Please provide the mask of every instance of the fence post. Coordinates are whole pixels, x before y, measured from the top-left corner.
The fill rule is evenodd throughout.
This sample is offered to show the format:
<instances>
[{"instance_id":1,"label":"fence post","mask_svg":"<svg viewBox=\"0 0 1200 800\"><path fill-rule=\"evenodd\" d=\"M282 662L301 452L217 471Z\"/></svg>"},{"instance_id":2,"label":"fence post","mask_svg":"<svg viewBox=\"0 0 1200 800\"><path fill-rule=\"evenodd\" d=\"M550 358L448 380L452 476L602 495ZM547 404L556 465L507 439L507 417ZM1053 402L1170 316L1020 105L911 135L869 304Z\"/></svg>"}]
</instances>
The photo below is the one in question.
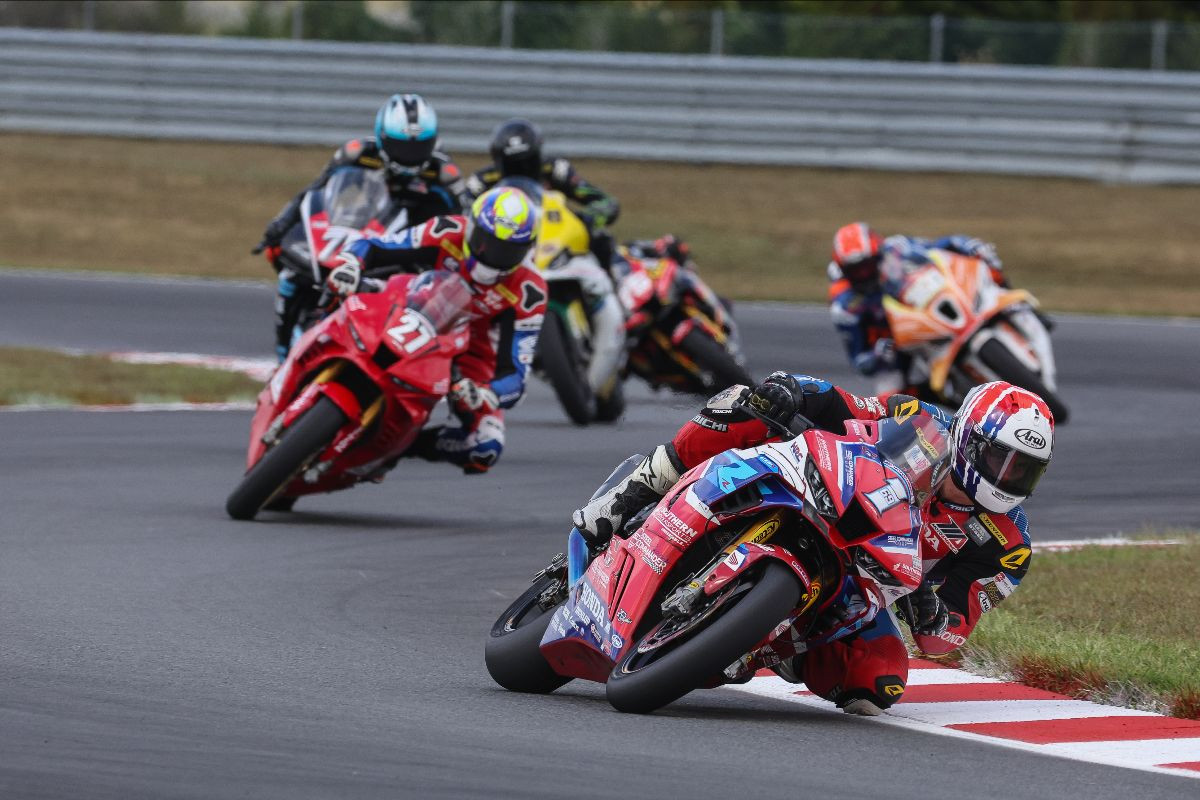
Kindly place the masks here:
<instances>
[{"instance_id":1,"label":"fence post","mask_svg":"<svg viewBox=\"0 0 1200 800\"><path fill-rule=\"evenodd\" d=\"M96 4L95 0L84 0L82 7L82 30L94 31L96 26Z\"/></svg>"},{"instance_id":2,"label":"fence post","mask_svg":"<svg viewBox=\"0 0 1200 800\"><path fill-rule=\"evenodd\" d=\"M929 61L935 63L940 63L944 61L945 30L946 18L944 14L938 13L931 16L929 21L930 27L930 40Z\"/></svg>"},{"instance_id":3,"label":"fence post","mask_svg":"<svg viewBox=\"0 0 1200 800\"><path fill-rule=\"evenodd\" d=\"M1167 42L1169 31L1169 23L1165 20L1159 19L1152 22L1151 35L1151 70L1162 71L1166 69L1167 53Z\"/></svg>"},{"instance_id":4,"label":"fence post","mask_svg":"<svg viewBox=\"0 0 1200 800\"><path fill-rule=\"evenodd\" d=\"M722 55L724 50L724 38L725 16L724 8L713 8L711 13L710 38L710 54L716 56Z\"/></svg>"},{"instance_id":5,"label":"fence post","mask_svg":"<svg viewBox=\"0 0 1200 800\"><path fill-rule=\"evenodd\" d=\"M302 0L295 0L291 5L291 39L296 40L303 39L303 21L304 13Z\"/></svg>"},{"instance_id":6,"label":"fence post","mask_svg":"<svg viewBox=\"0 0 1200 800\"><path fill-rule=\"evenodd\" d=\"M500 47L506 49L512 49L514 42L514 30L515 4L513 0L503 0L500 5Z\"/></svg>"}]
</instances>

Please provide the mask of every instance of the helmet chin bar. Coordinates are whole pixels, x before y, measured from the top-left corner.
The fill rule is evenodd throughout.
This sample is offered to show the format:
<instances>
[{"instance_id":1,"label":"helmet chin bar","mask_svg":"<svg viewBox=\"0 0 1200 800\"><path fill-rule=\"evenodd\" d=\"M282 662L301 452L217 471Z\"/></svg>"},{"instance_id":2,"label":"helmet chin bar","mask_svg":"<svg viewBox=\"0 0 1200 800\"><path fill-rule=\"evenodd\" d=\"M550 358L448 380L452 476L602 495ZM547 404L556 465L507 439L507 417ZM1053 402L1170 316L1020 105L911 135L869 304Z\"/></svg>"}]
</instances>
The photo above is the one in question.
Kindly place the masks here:
<instances>
[{"instance_id":1,"label":"helmet chin bar","mask_svg":"<svg viewBox=\"0 0 1200 800\"><path fill-rule=\"evenodd\" d=\"M485 265L477 259L473 259L474 263L471 265L469 273L472 280L479 284L490 285L495 283L507 272Z\"/></svg>"}]
</instances>

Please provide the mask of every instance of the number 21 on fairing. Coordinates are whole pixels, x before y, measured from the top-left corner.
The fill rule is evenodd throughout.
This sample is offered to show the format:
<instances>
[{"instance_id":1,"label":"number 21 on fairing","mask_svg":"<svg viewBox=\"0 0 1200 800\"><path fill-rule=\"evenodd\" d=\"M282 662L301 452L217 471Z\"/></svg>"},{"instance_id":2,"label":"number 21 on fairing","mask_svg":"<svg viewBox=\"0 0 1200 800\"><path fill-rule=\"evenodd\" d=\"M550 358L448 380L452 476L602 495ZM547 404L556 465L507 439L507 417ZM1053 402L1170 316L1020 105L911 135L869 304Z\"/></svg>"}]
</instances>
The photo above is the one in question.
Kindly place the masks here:
<instances>
[{"instance_id":1,"label":"number 21 on fairing","mask_svg":"<svg viewBox=\"0 0 1200 800\"><path fill-rule=\"evenodd\" d=\"M410 309L406 309L402 314L397 325L388 329L387 334L392 340L396 347L409 354L413 354L424 347L432 341L436 335L430 322L422 315Z\"/></svg>"}]
</instances>

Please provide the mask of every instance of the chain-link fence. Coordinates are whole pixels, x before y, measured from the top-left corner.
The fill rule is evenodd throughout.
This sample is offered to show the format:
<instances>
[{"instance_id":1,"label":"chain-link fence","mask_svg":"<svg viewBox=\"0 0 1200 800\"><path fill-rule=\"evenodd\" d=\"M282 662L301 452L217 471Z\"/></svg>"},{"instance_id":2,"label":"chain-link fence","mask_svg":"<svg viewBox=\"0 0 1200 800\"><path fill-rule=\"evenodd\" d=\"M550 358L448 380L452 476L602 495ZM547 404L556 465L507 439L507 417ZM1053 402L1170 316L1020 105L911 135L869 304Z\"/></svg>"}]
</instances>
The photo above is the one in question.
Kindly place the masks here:
<instances>
[{"instance_id":1,"label":"chain-link fence","mask_svg":"<svg viewBox=\"0 0 1200 800\"><path fill-rule=\"evenodd\" d=\"M516 0L418 0L367 3L362 0L297 0L233 3L191 0L0 0L0 26L301 38L429 43L539 49L998 64L1200 71L1200 24L1159 21L1131 22L1018 22L976 18L863 16L831 17L797 13L775 13L758 9L663 2Z\"/></svg>"}]
</instances>

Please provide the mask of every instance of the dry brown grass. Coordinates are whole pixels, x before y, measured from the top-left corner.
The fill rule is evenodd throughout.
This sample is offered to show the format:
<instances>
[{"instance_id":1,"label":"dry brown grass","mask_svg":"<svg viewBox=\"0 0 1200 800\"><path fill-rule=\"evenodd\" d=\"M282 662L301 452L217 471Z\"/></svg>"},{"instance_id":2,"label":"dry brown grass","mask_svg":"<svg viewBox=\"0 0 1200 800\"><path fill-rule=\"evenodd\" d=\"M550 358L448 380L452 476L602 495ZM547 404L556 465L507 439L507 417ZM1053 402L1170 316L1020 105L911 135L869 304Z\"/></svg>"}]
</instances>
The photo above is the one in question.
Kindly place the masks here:
<instances>
[{"instance_id":1,"label":"dry brown grass","mask_svg":"<svg viewBox=\"0 0 1200 800\"><path fill-rule=\"evenodd\" d=\"M1015 282L1032 290L1052 309L1200 315L1200 187L1116 186L1060 179L581 160L581 172L622 199L625 212L615 231L621 237L650 236L673 230L692 241L706 274L720 291L744 299L824 299L824 271L832 231L849 220L867 219L882 231L934 236L960 231L995 241ZM7 134L0 136L0 264L268 279L268 266L248 254L267 220L323 167L330 149ZM480 166L478 155L461 159L464 169Z\"/></svg>"}]
</instances>

